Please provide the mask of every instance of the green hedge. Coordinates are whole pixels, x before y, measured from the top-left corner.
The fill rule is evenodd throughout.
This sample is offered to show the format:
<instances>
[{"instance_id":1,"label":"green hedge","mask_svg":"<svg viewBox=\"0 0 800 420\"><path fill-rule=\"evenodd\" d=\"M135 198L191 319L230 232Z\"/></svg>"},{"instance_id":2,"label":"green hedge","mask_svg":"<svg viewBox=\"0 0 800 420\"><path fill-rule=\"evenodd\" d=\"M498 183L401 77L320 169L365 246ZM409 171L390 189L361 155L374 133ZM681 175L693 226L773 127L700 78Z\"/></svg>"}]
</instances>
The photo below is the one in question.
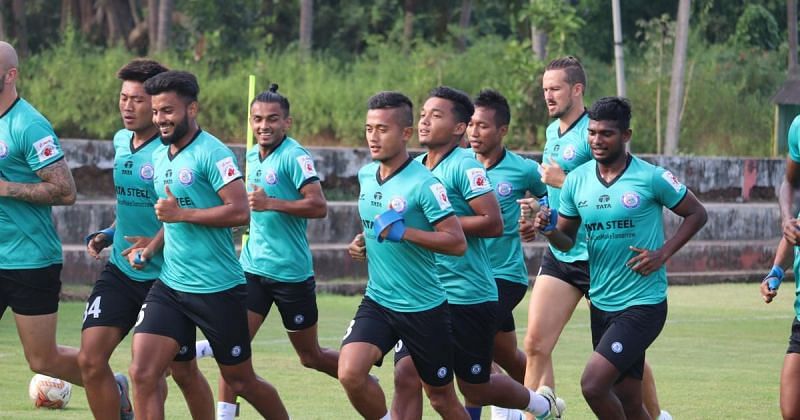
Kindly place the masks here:
<instances>
[{"instance_id":1,"label":"green hedge","mask_svg":"<svg viewBox=\"0 0 800 420\"><path fill-rule=\"evenodd\" d=\"M199 121L204 128L227 141L243 141L245 130L247 75L256 74L258 91L275 82L292 103L293 135L309 144L359 145L363 143L363 121L367 97L380 90L400 90L409 95L418 107L432 86L447 84L474 94L484 87L496 88L505 94L512 105L512 128L509 143L514 147L539 150L543 144L543 129L549 123L543 107L540 83L544 63L532 58L528 44L488 37L478 40L461 54L451 48L418 42L408 51L388 43L371 45L364 54L351 61L343 61L322 53L304 58L294 51L265 51L224 65L194 60L183 54L172 52L156 58L171 68L191 71L197 75L201 86ZM737 51L732 47L692 45L687 105L684 111L680 149L682 153L766 156L771 150L772 118L775 109L768 99L782 81L785 51ZM120 125L117 103L119 84L114 75L118 68L134 57L122 48L98 49L69 33L61 43L24 61L21 67L20 92L49 118L61 137L109 139ZM627 65L628 91L634 107L634 151L652 153L656 151L655 128L655 90L657 82L662 84L662 122L666 119L669 78L668 73L659 81L654 79L652 66L647 60L629 56ZM589 78L586 104L601 96L615 94L613 67L591 58L583 58Z\"/></svg>"}]
</instances>

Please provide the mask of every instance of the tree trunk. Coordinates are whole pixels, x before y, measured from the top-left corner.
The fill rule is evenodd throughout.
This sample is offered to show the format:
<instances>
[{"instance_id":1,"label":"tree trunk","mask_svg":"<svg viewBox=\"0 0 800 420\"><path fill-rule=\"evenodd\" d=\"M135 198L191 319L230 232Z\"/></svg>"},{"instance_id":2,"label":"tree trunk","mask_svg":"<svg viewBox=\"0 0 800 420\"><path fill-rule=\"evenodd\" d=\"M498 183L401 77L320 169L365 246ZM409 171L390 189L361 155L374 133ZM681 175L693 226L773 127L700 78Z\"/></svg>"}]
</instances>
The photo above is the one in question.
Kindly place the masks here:
<instances>
[{"instance_id":1,"label":"tree trunk","mask_svg":"<svg viewBox=\"0 0 800 420\"><path fill-rule=\"evenodd\" d=\"M313 31L314 9L314 0L300 0L300 33L299 46L302 53L307 55L311 51L313 43Z\"/></svg>"},{"instance_id":2,"label":"tree trunk","mask_svg":"<svg viewBox=\"0 0 800 420\"><path fill-rule=\"evenodd\" d=\"M147 0L147 25L149 52L151 53L155 52L158 39L158 20L159 0Z\"/></svg>"},{"instance_id":3,"label":"tree trunk","mask_svg":"<svg viewBox=\"0 0 800 420\"><path fill-rule=\"evenodd\" d=\"M621 22L620 0L612 0L612 11L613 31L614 43L615 61L616 73L617 95L623 97L627 97L626 89L626 85L624 69L624 57Z\"/></svg>"},{"instance_id":4,"label":"tree trunk","mask_svg":"<svg viewBox=\"0 0 800 420\"><path fill-rule=\"evenodd\" d=\"M416 0L404 0L404 11L403 34L403 42L404 48L408 48L413 38L413 27L415 12Z\"/></svg>"},{"instance_id":5,"label":"tree trunk","mask_svg":"<svg viewBox=\"0 0 800 420\"><path fill-rule=\"evenodd\" d=\"M64 32L68 26L78 27L80 22L79 3L77 0L62 0L61 5L60 25L59 26L61 32Z\"/></svg>"},{"instance_id":6,"label":"tree trunk","mask_svg":"<svg viewBox=\"0 0 800 420\"><path fill-rule=\"evenodd\" d=\"M4 40L8 40L7 32L5 24L5 17L3 13L3 11L6 6L5 2L4 0L0 0L0 39Z\"/></svg>"},{"instance_id":7,"label":"tree trunk","mask_svg":"<svg viewBox=\"0 0 800 420\"><path fill-rule=\"evenodd\" d=\"M677 153L680 128L680 121L681 107L683 100L683 95L687 50L690 10L691 4L691 0L679 0L672 70L665 142L665 155L673 155Z\"/></svg>"},{"instance_id":8,"label":"tree trunk","mask_svg":"<svg viewBox=\"0 0 800 420\"><path fill-rule=\"evenodd\" d=\"M797 4L796 0L787 0L787 22L789 41L788 77L791 79L796 79L800 78L800 71L798 68L798 42L797 19Z\"/></svg>"},{"instance_id":9,"label":"tree trunk","mask_svg":"<svg viewBox=\"0 0 800 420\"><path fill-rule=\"evenodd\" d=\"M102 0L99 5L104 9L107 25L107 34L106 41L108 46L121 42L127 45L127 38L135 26L127 0Z\"/></svg>"},{"instance_id":10,"label":"tree trunk","mask_svg":"<svg viewBox=\"0 0 800 420\"><path fill-rule=\"evenodd\" d=\"M532 51L535 57L542 61L546 60L547 54L547 46L549 38L547 33L543 31L539 30L531 23L530 29L531 39L531 43ZM530 0L531 4L532 3L537 0Z\"/></svg>"},{"instance_id":11,"label":"tree trunk","mask_svg":"<svg viewBox=\"0 0 800 420\"><path fill-rule=\"evenodd\" d=\"M462 52L466 50L467 39L466 38L471 16L472 8L472 0L462 0L462 4L461 9L459 23L459 32L457 42L457 47L460 52Z\"/></svg>"},{"instance_id":12,"label":"tree trunk","mask_svg":"<svg viewBox=\"0 0 800 420\"><path fill-rule=\"evenodd\" d=\"M79 0L80 26L82 34L86 35L90 34L94 25L94 11L93 0Z\"/></svg>"},{"instance_id":13,"label":"tree trunk","mask_svg":"<svg viewBox=\"0 0 800 420\"><path fill-rule=\"evenodd\" d=\"M14 34L16 38L16 44L15 46L16 50L20 56L27 56L29 52L28 43L27 23L25 17L25 7L24 0L12 0L12 11L14 19Z\"/></svg>"},{"instance_id":14,"label":"tree trunk","mask_svg":"<svg viewBox=\"0 0 800 420\"><path fill-rule=\"evenodd\" d=\"M163 52L168 48L172 22L172 17L174 6L174 0L160 0L158 16L158 26L156 48L156 52Z\"/></svg>"}]
</instances>

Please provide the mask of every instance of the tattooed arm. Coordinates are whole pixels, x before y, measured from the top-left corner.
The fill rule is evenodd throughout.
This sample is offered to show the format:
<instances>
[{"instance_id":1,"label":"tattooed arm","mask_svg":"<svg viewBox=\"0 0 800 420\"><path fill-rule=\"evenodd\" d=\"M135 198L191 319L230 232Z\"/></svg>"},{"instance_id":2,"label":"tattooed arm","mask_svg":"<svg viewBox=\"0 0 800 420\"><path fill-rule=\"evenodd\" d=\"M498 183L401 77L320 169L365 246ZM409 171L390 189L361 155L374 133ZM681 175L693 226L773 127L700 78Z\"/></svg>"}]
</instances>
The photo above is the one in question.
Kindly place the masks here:
<instances>
[{"instance_id":1,"label":"tattooed arm","mask_svg":"<svg viewBox=\"0 0 800 420\"><path fill-rule=\"evenodd\" d=\"M19 183L4 181L0 181L0 196L12 198L36 204L45 205L73 205L76 199L76 187L71 173L65 160L62 159L41 169L36 172L37 176L43 181L39 183Z\"/></svg>"}]
</instances>

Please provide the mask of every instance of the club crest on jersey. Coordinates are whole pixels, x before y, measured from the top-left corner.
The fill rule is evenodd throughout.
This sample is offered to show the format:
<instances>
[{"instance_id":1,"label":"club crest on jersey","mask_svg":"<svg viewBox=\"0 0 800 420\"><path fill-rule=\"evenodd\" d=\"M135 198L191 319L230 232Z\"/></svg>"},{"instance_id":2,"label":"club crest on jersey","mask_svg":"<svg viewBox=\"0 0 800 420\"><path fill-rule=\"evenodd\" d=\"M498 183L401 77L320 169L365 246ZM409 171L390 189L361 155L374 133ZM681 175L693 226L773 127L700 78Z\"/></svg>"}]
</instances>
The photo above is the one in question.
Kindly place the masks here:
<instances>
[{"instance_id":1,"label":"club crest on jersey","mask_svg":"<svg viewBox=\"0 0 800 420\"><path fill-rule=\"evenodd\" d=\"M313 160L310 156L306 155L296 157L297 161L300 166L302 170L303 175L306 179L317 175L314 165Z\"/></svg>"},{"instance_id":2,"label":"club crest on jersey","mask_svg":"<svg viewBox=\"0 0 800 420\"><path fill-rule=\"evenodd\" d=\"M669 171L664 171L666 172L662 173L662 177L666 182L670 184L676 192L680 192L683 186L679 180Z\"/></svg>"},{"instance_id":3,"label":"club crest on jersey","mask_svg":"<svg viewBox=\"0 0 800 420\"><path fill-rule=\"evenodd\" d=\"M511 194L513 190L513 188L511 184L507 182L501 182L497 184L497 188L496 190L498 195L505 197Z\"/></svg>"},{"instance_id":4,"label":"club crest on jersey","mask_svg":"<svg viewBox=\"0 0 800 420\"><path fill-rule=\"evenodd\" d=\"M216 166L222 179L223 183L226 184L232 180L241 176L241 174L232 157L228 156L216 162Z\"/></svg>"},{"instance_id":5,"label":"club crest on jersey","mask_svg":"<svg viewBox=\"0 0 800 420\"><path fill-rule=\"evenodd\" d=\"M269 169L264 176L264 181L269 185L275 185L278 181L277 179L277 175L275 171L271 169Z\"/></svg>"},{"instance_id":6,"label":"club crest on jersey","mask_svg":"<svg viewBox=\"0 0 800 420\"><path fill-rule=\"evenodd\" d=\"M574 146L572 145L567 145L562 153L562 157L565 161L569 161L573 160L576 156L576 151Z\"/></svg>"},{"instance_id":7,"label":"club crest on jersey","mask_svg":"<svg viewBox=\"0 0 800 420\"><path fill-rule=\"evenodd\" d=\"M640 204L641 199L639 195L635 192L626 192L621 196L621 201L624 207L631 209L637 208Z\"/></svg>"},{"instance_id":8,"label":"club crest on jersey","mask_svg":"<svg viewBox=\"0 0 800 420\"><path fill-rule=\"evenodd\" d=\"M49 135L37 141L33 144L38 156L39 162L44 162L57 154L57 147L54 138Z\"/></svg>"},{"instance_id":9,"label":"club crest on jersey","mask_svg":"<svg viewBox=\"0 0 800 420\"><path fill-rule=\"evenodd\" d=\"M430 189L434 195L441 210L447 209L451 207L451 203L449 201L445 187L441 183L437 183L430 186Z\"/></svg>"},{"instance_id":10,"label":"club crest on jersey","mask_svg":"<svg viewBox=\"0 0 800 420\"><path fill-rule=\"evenodd\" d=\"M404 197L398 196L397 197L393 197L390 201L389 206L390 209L393 209L399 213L403 213L406 210L407 206L407 202Z\"/></svg>"},{"instance_id":11,"label":"club crest on jersey","mask_svg":"<svg viewBox=\"0 0 800 420\"><path fill-rule=\"evenodd\" d=\"M188 168L184 168L179 171L178 178L180 183L184 185L188 186L192 184L194 180L194 176L193 172L189 169Z\"/></svg>"},{"instance_id":12,"label":"club crest on jersey","mask_svg":"<svg viewBox=\"0 0 800 420\"><path fill-rule=\"evenodd\" d=\"M6 143L2 141L0 141L0 159L4 159L8 156L9 152L9 149Z\"/></svg>"},{"instance_id":13,"label":"club crest on jersey","mask_svg":"<svg viewBox=\"0 0 800 420\"><path fill-rule=\"evenodd\" d=\"M470 184L470 189L474 192L483 190L491 186L483 168L471 168L466 171Z\"/></svg>"},{"instance_id":14,"label":"club crest on jersey","mask_svg":"<svg viewBox=\"0 0 800 420\"><path fill-rule=\"evenodd\" d=\"M139 174L141 179L146 181L150 181L153 180L154 176L154 167L149 163L145 163L140 169Z\"/></svg>"}]
</instances>

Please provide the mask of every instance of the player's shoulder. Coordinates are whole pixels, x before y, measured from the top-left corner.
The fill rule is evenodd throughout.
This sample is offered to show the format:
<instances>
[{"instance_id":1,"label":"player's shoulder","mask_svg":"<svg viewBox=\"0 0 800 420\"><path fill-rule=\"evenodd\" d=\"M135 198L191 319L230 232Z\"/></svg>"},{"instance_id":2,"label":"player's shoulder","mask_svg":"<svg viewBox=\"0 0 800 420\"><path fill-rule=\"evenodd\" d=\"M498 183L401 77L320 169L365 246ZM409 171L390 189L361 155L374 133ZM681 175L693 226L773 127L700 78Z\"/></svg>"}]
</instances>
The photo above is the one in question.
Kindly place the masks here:
<instances>
[{"instance_id":1,"label":"player's shoulder","mask_svg":"<svg viewBox=\"0 0 800 420\"><path fill-rule=\"evenodd\" d=\"M113 135L112 140L115 146L118 146L122 144L130 144L133 135L132 131L124 128L120 129Z\"/></svg>"},{"instance_id":2,"label":"player's shoulder","mask_svg":"<svg viewBox=\"0 0 800 420\"><path fill-rule=\"evenodd\" d=\"M475 168L485 169L482 163L480 163L472 152L464 148L456 147L449 159L457 168L465 170Z\"/></svg>"},{"instance_id":3,"label":"player's shoulder","mask_svg":"<svg viewBox=\"0 0 800 420\"><path fill-rule=\"evenodd\" d=\"M557 137L560 124L560 123L559 119L555 119L549 123L545 131L546 136L547 140L552 138Z\"/></svg>"},{"instance_id":4,"label":"player's shoulder","mask_svg":"<svg viewBox=\"0 0 800 420\"><path fill-rule=\"evenodd\" d=\"M379 166L379 162L374 161L367 164L360 169L358 173L359 181L369 176L375 177Z\"/></svg>"},{"instance_id":5,"label":"player's shoulder","mask_svg":"<svg viewBox=\"0 0 800 420\"><path fill-rule=\"evenodd\" d=\"M21 136L30 128L37 126L43 127L49 131L52 131L52 127L49 121L31 104L19 96L12 105L1 118L8 124L12 137Z\"/></svg>"}]
</instances>

